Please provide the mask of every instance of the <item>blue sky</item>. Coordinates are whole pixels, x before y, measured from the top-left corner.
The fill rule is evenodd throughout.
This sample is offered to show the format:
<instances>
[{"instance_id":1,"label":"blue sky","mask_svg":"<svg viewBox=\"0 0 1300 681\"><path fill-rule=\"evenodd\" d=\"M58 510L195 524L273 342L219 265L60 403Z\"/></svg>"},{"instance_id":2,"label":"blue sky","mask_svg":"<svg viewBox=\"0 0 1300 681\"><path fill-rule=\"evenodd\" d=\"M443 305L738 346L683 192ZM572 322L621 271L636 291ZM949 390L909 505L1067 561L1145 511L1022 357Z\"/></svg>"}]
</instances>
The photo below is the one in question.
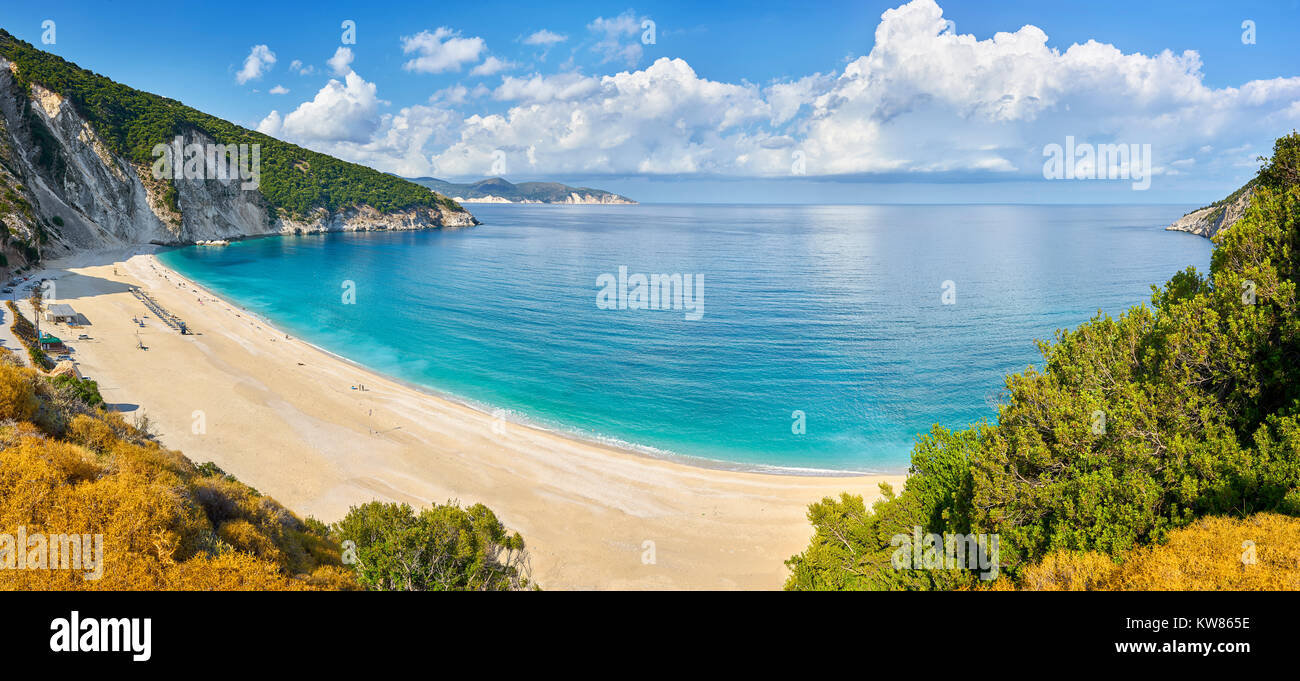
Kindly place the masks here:
<instances>
[{"instance_id":1,"label":"blue sky","mask_svg":"<svg viewBox=\"0 0 1300 681\"><path fill-rule=\"evenodd\" d=\"M355 3L6 3L0 25L21 38L105 75L293 142L393 172L467 180L500 173L512 180L549 179L621 191L641 200L734 201L933 202L942 201L1201 203L1218 198L1248 178L1273 138L1300 125L1300 4L1296 2L1099 3L900 1L850 3L463 3L459 5ZM1044 149L1070 137L1083 144L1151 145L1151 188L1137 192L1129 180L1044 179ZM55 21L55 43L42 44L44 20ZM343 43L343 20L356 23L355 42ZM1254 43L1243 40L1245 20L1254 21ZM654 22L654 41L646 41L646 21Z\"/></svg>"}]
</instances>

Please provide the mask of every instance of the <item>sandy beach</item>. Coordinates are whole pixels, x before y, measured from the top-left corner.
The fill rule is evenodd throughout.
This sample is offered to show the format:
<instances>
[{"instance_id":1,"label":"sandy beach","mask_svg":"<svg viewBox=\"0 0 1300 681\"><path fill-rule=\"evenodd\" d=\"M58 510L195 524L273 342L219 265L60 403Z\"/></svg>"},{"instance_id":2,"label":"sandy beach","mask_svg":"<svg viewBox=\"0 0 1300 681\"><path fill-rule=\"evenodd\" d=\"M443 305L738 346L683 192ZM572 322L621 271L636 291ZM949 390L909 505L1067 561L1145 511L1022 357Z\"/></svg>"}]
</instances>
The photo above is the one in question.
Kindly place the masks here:
<instances>
[{"instance_id":1,"label":"sandy beach","mask_svg":"<svg viewBox=\"0 0 1300 681\"><path fill-rule=\"evenodd\" d=\"M818 477L725 471L656 459L497 420L489 414L420 391L361 368L285 334L164 267L146 250L87 253L49 264L43 275L55 277L55 302L70 304L89 324L79 329L44 324L43 328L70 341L80 372L98 381L104 399L126 413L147 415L163 443L197 462L210 461L301 514L331 522L342 517L350 506L376 499L408 502L417 507L452 500L489 505L507 526L524 534L537 582L545 589L777 589L788 574L782 561L804 548L812 531L804 514L809 503L847 490L875 499L882 480L901 488L902 476ZM193 335L182 335L167 327L129 291L136 285L185 322ZM143 329L131 320L145 317Z\"/></svg>"}]
</instances>

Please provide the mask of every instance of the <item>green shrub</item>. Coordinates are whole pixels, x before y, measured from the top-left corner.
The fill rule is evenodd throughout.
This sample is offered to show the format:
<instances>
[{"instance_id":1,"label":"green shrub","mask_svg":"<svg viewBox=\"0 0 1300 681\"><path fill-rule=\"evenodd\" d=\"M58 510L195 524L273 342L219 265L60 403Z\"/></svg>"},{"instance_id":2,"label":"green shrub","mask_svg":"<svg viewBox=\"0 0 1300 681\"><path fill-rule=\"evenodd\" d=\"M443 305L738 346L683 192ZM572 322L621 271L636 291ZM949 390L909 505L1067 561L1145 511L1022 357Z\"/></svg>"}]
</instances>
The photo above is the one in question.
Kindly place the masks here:
<instances>
[{"instance_id":1,"label":"green shrub","mask_svg":"<svg viewBox=\"0 0 1300 681\"><path fill-rule=\"evenodd\" d=\"M334 525L334 538L345 547L355 546L355 565L358 581L371 590L487 591L528 589L531 585L523 539L517 534L509 534L493 513L480 503L465 509L456 504L436 505L417 514L406 504L372 502L351 509L345 518Z\"/></svg>"},{"instance_id":2,"label":"green shrub","mask_svg":"<svg viewBox=\"0 0 1300 681\"><path fill-rule=\"evenodd\" d=\"M104 404L104 400L98 389L96 381L78 378L70 374L61 374L50 378L51 383L60 387L65 387L71 390L75 397L90 407L97 407Z\"/></svg>"}]
</instances>

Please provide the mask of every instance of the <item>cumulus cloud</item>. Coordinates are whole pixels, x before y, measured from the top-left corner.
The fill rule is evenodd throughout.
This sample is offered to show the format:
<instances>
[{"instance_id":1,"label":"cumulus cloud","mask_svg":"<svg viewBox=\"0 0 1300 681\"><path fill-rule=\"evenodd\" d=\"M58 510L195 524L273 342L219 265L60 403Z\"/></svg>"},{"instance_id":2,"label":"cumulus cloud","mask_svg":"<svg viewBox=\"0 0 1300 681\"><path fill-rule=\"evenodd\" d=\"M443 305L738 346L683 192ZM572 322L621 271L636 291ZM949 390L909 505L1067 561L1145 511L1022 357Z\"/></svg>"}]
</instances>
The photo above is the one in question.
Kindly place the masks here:
<instances>
[{"instance_id":1,"label":"cumulus cloud","mask_svg":"<svg viewBox=\"0 0 1300 681\"><path fill-rule=\"evenodd\" d=\"M281 95L286 94L290 91L281 85L277 84L269 90L270 94Z\"/></svg>"},{"instance_id":2,"label":"cumulus cloud","mask_svg":"<svg viewBox=\"0 0 1300 681\"><path fill-rule=\"evenodd\" d=\"M273 110L258 124L257 131L384 171L411 176L431 174L432 166L426 149L432 145L446 145L453 141L461 123L460 117L431 97L430 104L402 108L395 114L381 110L388 103L378 97L376 85L366 81L354 71L349 71L343 80L331 79L313 98L285 115ZM453 91L453 98L462 101L476 93Z\"/></svg>"},{"instance_id":3,"label":"cumulus cloud","mask_svg":"<svg viewBox=\"0 0 1300 681\"><path fill-rule=\"evenodd\" d=\"M494 56L489 56L480 64L471 69L470 76L489 76L505 70L509 70L514 68L518 65L512 62L504 60Z\"/></svg>"},{"instance_id":4,"label":"cumulus cloud","mask_svg":"<svg viewBox=\"0 0 1300 681\"><path fill-rule=\"evenodd\" d=\"M590 77L575 73L563 73L551 76L536 74L526 78L504 77L502 83L493 93L494 98L501 101L519 101L531 103L546 102L554 100L571 100L588 95L600 88L601 79L594 77Z\"/></svg>"},{"instance_id":5,"label":"cumulus cloud","mask_svg":"<svg viewBox=\"0 0 1300 681\"><path fill-rule=\"evenodd\" d=\"M353 51L347 47L341 46L337 48L335 53L327 62L335 76L344 76L351 71L351 64L354 59Z\"/></svg>"},{"instance_id":6,"label":"cumulus cloud","mask_svg":"<svg viewBox=\"0 0 1300 681\"><path fill-rule=\"evenodd\" d=\"M403 53L417 55L403 64L403 69L424 73L439 73L447 71L459 71L464 64L477 62L487 46L481 37L463 38L459 32L447 27L440 27L432 33L426 30L413 36L403 37L401 41Z\"/></svg>"},{"instance_id":7,"label":"cumulus cloud","mask_svg":"<svg viewBox=\"0 0 1300 681\"><path fill-rule=\"evenodd\" d=\"M471 100L488 95L491 91L481 83L470 89L461 84L456 84L434 92L429 99L430 103L463 104Z\"/></svg>"},{"instance_id":8,"label":"cumulus cloud","mask_svg":"<svg viewBox=\"0 0 1300 681\"><path fill-rule=\"evenodd\" d=\"M779 126L793 119L802 110L812 105L814 98L828 91L834 82L834 74L826 74L817 73L794 81L773 83L764 92L773 111L772 125Z\"/></svg>"},{"instance_id":9,"label":"cumulus cloud","mask_svg":"<svg viewBox=\"0 0 1300 681\"><path fill-rule=\"evenodd\" d=\"M550 172L663 174L729 172L745 162L734 157L737 142L750 149L757 146L746 126L769 118L772 112L755 86L727 84L700 78L684 60L662 58L644 70L601 77L561 74L554 76L535 75L527 79L507 78L494 94L496 99L520 101L505 114L467 117L460 129L460 139L432 159L438 172L448 175L482 175L490 169L496 149L506 153L512 168Z\"/></svg>"},{"instance_id":10,"label":"cumulus cloud","mask_svg":"<svg viewBox=\"0 0 1300 681\"><path fill-rule=\"evenodd\" d=\"M620 61L632 67L639 62L643 54L643 49L640 40L644 18L638 18L634 12L629 10L613 18L598 17L587 26L588 30L597 36L597 40L591 49L601 55L603 62Z\"/></svg>"},{"instance_id":11,"label":"cumulus cloud","mask_svg":"<svg viewBox=\"0 0 1300 681\"><path fill-rule=\"evenodd\" d=\"M290 63L289 68L290 72L302 75L311 75L315 70L314 65L306 65L300 60L295 59Z\"/></svg>"},{"instance_id":12,"label":"cumulus cloud","mask_svg":"<svg viewBox=\"0 0 1300 681\"><path fill-rule=\"evenodd\" d=\"M809 174L983 170L1040 173L1043 147L1072 136L1084 142L1152 144L1157 164L1171 162L1211 140L1259 129L1260 119L1281 114L1280 107L1300 96L1300 78L1250 82L1241 88L1211 89L1205 85L1197 53L1126 54L1115 47L1090 40L1062 51L1048 46L1048 36L1039 28L1029 25L982 40L952 31L934 0L916 0L883 13L871 52L850 62L828 90L812 97L809 115L799 126Z\"/></svg>"},{"instance_id":13,"label":"cumulus cloud","mask_svg":"<svg viewBox=\"0 0 1300 681\"><path fill-rule=\"evenodd\" d=\"M1216 90L1204 85L1200 59L1194 52L1130 53L1093 41L1056 50L1041 29L1030 25L984 39L954 32L933 0L918 0L883 13L871 52L848 62L842 73L816 74L759 88L703 80L682 60L661 59L645 69L601 78L571 74L505 78L492 96L515 104L506 113L466 118L460 140L433 158L444 175L483 173L496 149L526 160L511 165L546 172L631 173L716 173L738 175L788 175L793 153L800 152L807 175L967 173L993 175L1041 176L1043 147L1073 135L1079 142L1152 144L1158 173L1213 141L1232 147L1265 122L1276 130L1295 125L1300 78L1282 78ZM640 26L632 12L591 24L599 35L630 39Z\"/></svg>"},{"instance_id":14,"label":"cumulus cloud","mask_svg":"<svg viewBox=\"0 0 1300 681\"><path fill-rule=\"evenodd\" d=\"M788 176L796 155L808 176L908 176L920 181L939 172L990 178L1041 178L1044 146L1064 143L1066 135L1092 144L1151 144L1157 174L1239 172L1276 132L1300 126L1300 77L1251 81L1235 87L1213 88L1205 85L1200 58L1195 52L1130 53L1095 41L1055 48L1041 29L1030 25L982 38L953 31L934 0L916 0L882 13L871 51L845 62L841 70L757 85L716 81L701 77L682 59L661 58L645 68L604 76L569 73L505 76L490 97L506 105L503 111L465 115L454 109L488 92L457 85L435 93L427 105L383 115L371 84L332 81L315 98L282 118L274 111L264 125L322 150L386 169L423 167L422 174L472 176L488 174L498 149L506 153L511 169L532 174L592 174ZM484 55L485 46L448 47L454 40L470 41L447 29L411 38L412 70L454 70ZM639 20L630 12L591 24L600 41L614 40L596 51L615 61L639 60Z\"/></svg>"},{"instance_id":15,"label":"cumulus cloud","mask_svg":"<svg viewBox=\"0 0 1300 681\"><path fill-rule=\"evenodd\" d=\"M236 75L236 81L240 84L244 84L251 80L257 80L276 63L276 56L266 44L252 46L249 54L245 59L242 67Z\"/></svg>"},{"instance_id":16,"label":"cumulus cloud","mask_svg":"<svg viewBox=\"0 0 1300 681\"><path fill-rule=\"evenodd\" d=\"M376 131L380 103L375 85L364 80L354 72L349 72L342 81L332 78L311 100L302 104L282 118L275 110L259 124L258 130L267 134L297 141L356 142L367 142Z\"/></svg>"},{"instance_id":17,"label":"cumulus cloud","mask_svg":"<svg viewBox=\"0 0 1300 681\"><path fill-rule=\"evenodd\" d=\"M568 37L565 35L559 34L546 29L541 29L526 37L523 41L524 45L551 46L558 43L566 41Z\"/></svg>"}]
</instances>

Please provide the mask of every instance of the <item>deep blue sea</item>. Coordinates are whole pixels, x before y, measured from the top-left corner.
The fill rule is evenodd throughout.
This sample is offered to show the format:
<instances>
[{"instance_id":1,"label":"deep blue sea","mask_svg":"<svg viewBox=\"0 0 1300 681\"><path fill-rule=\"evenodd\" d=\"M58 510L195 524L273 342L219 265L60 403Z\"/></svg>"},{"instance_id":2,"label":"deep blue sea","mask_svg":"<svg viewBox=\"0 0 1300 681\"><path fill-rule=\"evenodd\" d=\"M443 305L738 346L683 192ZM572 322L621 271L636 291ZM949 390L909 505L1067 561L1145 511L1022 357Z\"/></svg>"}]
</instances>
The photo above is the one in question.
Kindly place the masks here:
<instances>
[{"instance_id":1,"label":"deep blue sea","mask_svg":"<svg viewBox=\"0 0 1300 681\"><path fill-rule=\"evenodd\" d=\"M251 239L224 247L187 247L161 254L163 263L297 336L373 369L518 420L663 455L704 459L730 467L879 472L905 471L914 437L936 423L958 428L993 416L1005 375L1040 361L1034 341L1078 325L1101 310L1112 315L1149 300L1151 288L1187 266L1209 269L1210 241L1161 229L1192 206L764 206L647 204L633 206L472 205L483 226L459 231L357 233ZM688 274L703 306L695 309L637 309L634 274ZM598 296L622 266L629 277L623 306L615 284L603 300Z\"/></svg>"}]
</instances>

